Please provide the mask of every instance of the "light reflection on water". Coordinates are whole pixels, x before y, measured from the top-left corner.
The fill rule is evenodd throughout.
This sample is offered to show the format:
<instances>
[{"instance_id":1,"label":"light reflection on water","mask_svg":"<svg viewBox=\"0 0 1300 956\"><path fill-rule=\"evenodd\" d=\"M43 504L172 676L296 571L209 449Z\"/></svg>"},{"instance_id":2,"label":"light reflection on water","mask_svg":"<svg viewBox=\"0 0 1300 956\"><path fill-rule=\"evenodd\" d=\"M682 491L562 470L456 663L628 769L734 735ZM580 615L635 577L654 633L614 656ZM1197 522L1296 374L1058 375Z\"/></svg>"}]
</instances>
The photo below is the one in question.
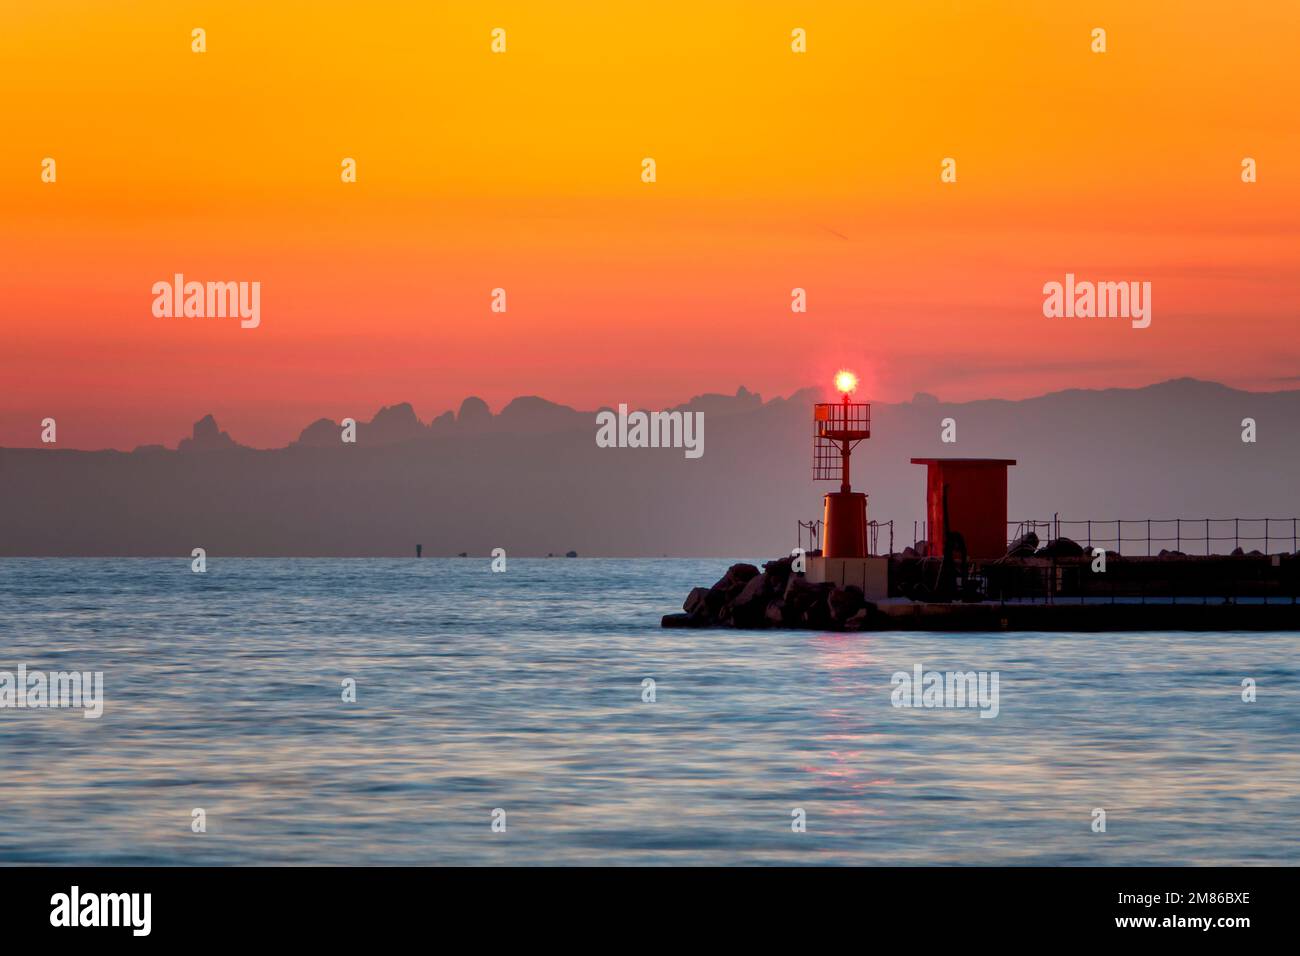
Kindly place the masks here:
<instances>
[{"instance_id":1,"label":"light reflection on water","mask_svg":"<svg viewBox=\"0 0 1300 956\"><path fill-rule=\"evenodd\" d=\"M190 574L189 559L0 559L0 670L103 670L107 699L102 720L84 720L78 712L0 710L0 862L181 864L596 863L1077 864L1300 863L1300 777L1296 634L855 634L661 630L658 617L677 608L691 586L716 581L728 560L521 560L494 575L487 560L268 560L211 558L205 575ZM1000 671L1000 714L892 708L890 676L919 662L928 669ZM1107 809L1108 833L1090 832L1093 807ZM1259 682L1257 703L1239 699L1243 676ZM339 700L344 677L358 681L358 703ZM194 807L207 811L208 833L189 831ZM489 829L495 806L508 811L506 834ZM794 807L807 812L808 832L790 832ZM657 703L640 701L644 677L657 681Z\"/></svg>"}]
</instances>

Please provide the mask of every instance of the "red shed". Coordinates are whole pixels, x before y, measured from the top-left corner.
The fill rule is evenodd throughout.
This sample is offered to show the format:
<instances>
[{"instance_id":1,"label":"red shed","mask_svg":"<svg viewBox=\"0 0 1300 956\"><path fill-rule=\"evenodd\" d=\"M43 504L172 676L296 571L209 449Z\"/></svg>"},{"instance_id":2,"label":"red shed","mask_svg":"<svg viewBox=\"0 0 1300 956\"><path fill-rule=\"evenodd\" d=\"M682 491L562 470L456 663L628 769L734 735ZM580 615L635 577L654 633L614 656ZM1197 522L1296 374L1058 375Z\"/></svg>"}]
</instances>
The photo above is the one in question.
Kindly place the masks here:
<instances>
[{"instance_id":1,"label":"red shed","mask_svg":"<svg viewBox=\"0 0 1300 956\"><path fill-rule=\"evenodd\" d=\"M912 458L911 463L928 465L927 488L927 534L933 553L941 553L946 532L951 530L963 535L969 558L996 558L1006 554L1008 525L1007 468L1017 463L1013 459L943 458ZM947 521L945 521L945 491L947 502Z\"/></svg>"}]
</instances>

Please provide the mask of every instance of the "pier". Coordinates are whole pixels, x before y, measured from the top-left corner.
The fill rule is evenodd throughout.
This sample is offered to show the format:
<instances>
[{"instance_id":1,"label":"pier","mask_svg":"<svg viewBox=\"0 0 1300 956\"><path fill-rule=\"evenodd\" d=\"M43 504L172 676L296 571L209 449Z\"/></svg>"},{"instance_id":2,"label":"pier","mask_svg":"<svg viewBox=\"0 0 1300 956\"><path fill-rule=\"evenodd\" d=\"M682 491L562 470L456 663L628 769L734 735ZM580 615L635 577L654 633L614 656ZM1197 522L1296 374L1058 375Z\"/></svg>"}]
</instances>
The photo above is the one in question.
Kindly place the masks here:
<instances>
[{"instance_id":1,"label":"pier","mask_svg":"<svg viewBox=\"0 0 1300 956\"><path fill-rule=\"evenodd\" d=\"M1054 516L1051 520L1008 522L1004 555L994 558L970 558L960 553L934 554L923 536L926 523L918 523L911 547L880 553L878 547L895 541L894 522L868 522L865 557L827 558L818 547L821 521L798 521L798 545L789 557L765 564L763 573L751 565L733 565L713 588L695 588L681 613L664 616L663 627L730 627L841 630L1019 631L1300 630L1300 553L1295 552L1297 518L1198 518L1066 521ZM1083 543L1061 535L1062 527L1083 531ZM1057 534L1040 546L1037 530ZM1267 546L1275 552L1244 551L1243 546ZM1205 553L1187 554L1181 547L1204 549ZM1230 544L1231 553L1214 553Z\"/></svg>"},{"instance_id":2,"label":"pier","mask_svg":"<svg viewBox=\"0 0 1300 956\"><path fill-rule=\"evenodd\" d=\"M762 571L750 564L734 564L712 588L694 588L679 613L664 616L663 627L691 628L714 627L809 629L832 631L911 630L946 631L1205 631L1300 630L1300 554L1216 556L1110 557L1103 571L1095 571L1092 557L1014 556L968 564L963 575L944 567L944 558L897 555L850 559L825 559L815 552L804 557L804 571L796 570L796 556L766 563ZM945 594L945 573L951 574Z\"/></svg>"}]
</instances>

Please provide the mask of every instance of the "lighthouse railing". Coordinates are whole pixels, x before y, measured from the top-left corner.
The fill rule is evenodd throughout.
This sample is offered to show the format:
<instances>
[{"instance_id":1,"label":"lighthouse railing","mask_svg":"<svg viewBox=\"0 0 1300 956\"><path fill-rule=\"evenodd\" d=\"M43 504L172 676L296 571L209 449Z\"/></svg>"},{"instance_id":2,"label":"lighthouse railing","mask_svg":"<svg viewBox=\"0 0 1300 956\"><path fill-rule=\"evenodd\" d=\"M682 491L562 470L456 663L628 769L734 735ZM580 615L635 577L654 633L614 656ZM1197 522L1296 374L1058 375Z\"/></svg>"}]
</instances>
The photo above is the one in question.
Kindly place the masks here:
<instances>
[{"instance_id":1,"label":"lighthouse railing","mask_svg":"<svg viewBox=\"0 0 1300 956\"><path fill-rule=\"evenodd\" d=\"M894 520L883 522L872 520L867 523L868 539L868 554L872 556L888 555L894 553ZM805 551L820 550L823 525L822 518L807 521L798 520L798 534L797 547ZM887 529L887 550L880 551L882 529Z\"/></svg>"}]
</instances>

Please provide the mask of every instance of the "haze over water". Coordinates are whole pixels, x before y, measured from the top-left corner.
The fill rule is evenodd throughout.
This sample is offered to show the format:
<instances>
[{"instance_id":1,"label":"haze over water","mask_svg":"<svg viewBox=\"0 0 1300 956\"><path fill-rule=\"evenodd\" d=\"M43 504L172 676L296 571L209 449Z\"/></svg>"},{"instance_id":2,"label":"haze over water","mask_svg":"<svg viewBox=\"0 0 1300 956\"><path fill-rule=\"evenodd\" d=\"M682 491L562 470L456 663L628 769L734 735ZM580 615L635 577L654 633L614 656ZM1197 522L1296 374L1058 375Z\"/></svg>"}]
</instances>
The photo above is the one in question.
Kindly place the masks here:
<instances>
[{"instance_id":1,"label":"haze over water","mask_svg":"<svg viewBox=\"0 0 1300 956\"><path fill-rule=\"evenodd\" d=\"M731 560L510 559L506 574L490 573L488 559L228 559L212 556L205 574L191 574L188 559L0 559L0 670L103 670L106 700L101 720L85 720L79 710L0 710L0 863L196 864L1247 864L1300 862L1300 775L1296 635L1279 634L844 634L661 630L659 617L678 608L691 586L713 584ZM891 707L891 674L927 669L1000 671L999 716L981 720L977 710L908 710ZM208 833L191 833L191 810L206 810ZM1244 676L1259 683L1256 703L1240 700ZM807 833L791 832L791 809L806 810ZM342 679L357 680L357 703L340 700ZM507 810L507 832L491 832L492 809ZM1091 832L1092 810L1107 810L1107 833ZM656 680L657 702L642 702L643 679Z\"/></svg>"}]
</instances>

